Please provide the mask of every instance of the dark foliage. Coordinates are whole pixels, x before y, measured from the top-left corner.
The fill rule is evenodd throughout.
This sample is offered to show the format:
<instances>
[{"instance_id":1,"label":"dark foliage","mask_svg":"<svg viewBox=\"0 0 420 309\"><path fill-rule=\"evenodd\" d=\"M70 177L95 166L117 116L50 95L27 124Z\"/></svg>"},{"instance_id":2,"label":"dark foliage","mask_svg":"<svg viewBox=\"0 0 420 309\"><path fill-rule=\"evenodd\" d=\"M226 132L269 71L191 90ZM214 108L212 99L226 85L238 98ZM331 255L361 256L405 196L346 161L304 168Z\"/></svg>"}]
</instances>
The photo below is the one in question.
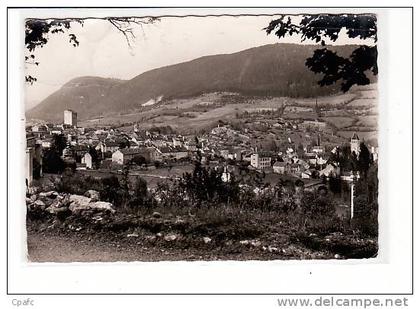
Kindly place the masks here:
<instances>
[{"instance_id":1,"label":"dark foliage","mask_svg":"<svg viewBox=\"0 0 420 309\"><path fill-rule=\"evenodd\" d=\"M61 156L66 145L66 141L64 135L60 134L61 135L54 135L52 144L50 148L46 150L43 154L43 171L46 173L62 173L66 167L66 165Z\"/></svg>"},{"instance_id":2,"label":"dark foliage","mask_svg":"<svg viewBox=\"0 0 420 309\"><path fill-rule=\"evenodd\" d=\"M281 39L287 36L300 35L301 41L310 40L320 43L324 48L315 50L312 56L306 60L306 66L314 72L319 74L323 74L323 78L318 83L322 86L331 85L341 81L341 91L346 92L354 85L366 85L370 83L371 79L370 75L378 75L377 58L377 50L376 46L371 46L363 45L354 49L351 54L347 57L340 56L329 48L325 48L326 43L325 40L328 39L334 42L339 38L339 33L344 28L349 38L372 39L375 44L377 40L377 35L376 16L371 14L343 14L339 15L327 14L317 14L315 15L301 15L300 21L296 23L292 21L292 17L287 15L283 15L278 19L271 21L269 25L265 29L268 34L273 33Z\"/></svg>"},{"instance_id":3,"label":"dark foliage","mask_svg":"<svg viewBox=\"0 0 420 309\"><path fill-rule=\"evenodd\" d=\"M209 169L202 166L200 161L196 161L194 169L192 173L185 173L182 178L179 185L182 192L186 192L187 196L198 206L207 203L230 203L238 199L239 189L238 184L233 177L227 182L223 182L222 177L222 172L214 169Z\"/></svg>"},{"instance_id":4,"label":"dark foliage","mask_svg":"<svg viewBox=\"0 0 420 309\"><path fill-rule=\"evenodd\" d=\"M366 177L367 175L367 173L372 163L372 160L371 155L366 145L362 142L360 145L360 151L358 161L358 169L363 176Z\"/></svg>"},{"instance_id":5,"label":"dark foliage","mask_svg":"<svg viewBox=\"0 0 420 309\"><path fill-rule=\"evenodd\" d=\"M36 48L41 48L47 43L49 38L49 34L65 33L69 30L72 22L76 22L83 25L83 20L77 19L63 19L51 20L31 19L27 19L25 25L25 44L26 48L29 52L29 54L25 56L25 63L30 64L39 65L39 62L35 60L34 52ZM69 43L75 47L79 45L79 42L76 37L72 32L68 34L69 39ZM25 76L26 82L32 83L38 80L35 77L28 75Z\"/></svg>"},{"instance_id":6,"label":"dark foliage","mask_svg":"<svg viewBox=\"0 0 420 309\"><path fill-rule=\"evenodd\" d=\"M131 159L131 163L136 165L141 166L147 163L147 161L144 156L138 155L136 156L135 156Z\"/></svg>"}]
</instances>

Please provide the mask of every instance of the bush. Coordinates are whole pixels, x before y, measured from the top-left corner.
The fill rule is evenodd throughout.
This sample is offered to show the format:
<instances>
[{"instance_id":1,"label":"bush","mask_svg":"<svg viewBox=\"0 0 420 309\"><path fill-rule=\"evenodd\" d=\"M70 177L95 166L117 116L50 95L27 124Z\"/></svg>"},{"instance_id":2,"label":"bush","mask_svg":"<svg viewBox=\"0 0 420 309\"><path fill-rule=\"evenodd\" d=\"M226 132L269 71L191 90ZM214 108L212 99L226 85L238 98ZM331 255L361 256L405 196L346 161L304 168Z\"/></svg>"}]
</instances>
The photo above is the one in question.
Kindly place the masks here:
<instances>
[{"instance_id":1,"label":"bush","mask_svg":"<svg viewBox=\"0 0 420 309\"><path fill-rule=\"evenodd\" d=\"M330 196L319 196L314 193L304 193L304 194L301 200L301 204L302 210L305 215L310 218L317 218L322 219L328 217L335 217L335 203Z\"/></svg>"},{"instance_id":2,"label":"bush","mask_svg":"<svg viewBox=\"0 0 420 309\"><path fill-rule=\"evenodd\" d=\"M374 202L369 203L367 194L364 194L359 196L354 199L354 216L352 222L352 226L359 230L363 235L376 237L378 234L378 205L377 200L372 201Z\"/></svg>"},{"instance_id":3,"label":"bush","mask_svg":"<svg viewBox=\"0 0 420 309\"><path fill-rule=\"evenodd\" d=\"M56 185L56 190L59 192L63 192L73 194L83 195L87 190L93 190L100 191L102 187L101 186L101 182L90 176L83 176L83 175L68 173L68 172L63 174L61 178Z\"/></svg>"}]
</instances>

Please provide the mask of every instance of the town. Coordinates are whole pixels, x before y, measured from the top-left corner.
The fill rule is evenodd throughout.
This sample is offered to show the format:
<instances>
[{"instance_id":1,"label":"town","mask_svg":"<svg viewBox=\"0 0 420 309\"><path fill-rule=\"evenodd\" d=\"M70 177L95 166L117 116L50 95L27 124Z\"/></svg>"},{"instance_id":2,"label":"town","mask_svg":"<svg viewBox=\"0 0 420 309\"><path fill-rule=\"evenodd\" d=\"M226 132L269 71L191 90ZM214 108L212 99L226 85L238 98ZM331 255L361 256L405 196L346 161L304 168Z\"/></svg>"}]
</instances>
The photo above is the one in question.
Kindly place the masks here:
<instances>
[{"instance_id":1,"label":"town","mask_svg":"<svg viewBox=\"0 0 420 309\"><path fill-rule=\"evenodd\" d=\"M138 216L136 220L150 220L168 222L166 212L171 209L170 217L180 212L167 228L167 235L161 223L145 229L154 234L144 236L147 241L161 237L165 243L186 240L185 227L180 228L182 232L175 233L173 224L186 224L183 209L188 209L188 220L197 221L195 213L210 208L202 219L209 225L213 211L222 212L223 221L231 229L240 229L232 235L260 235L262 226L246 228L256 210L264 216L263 225L279 216L290 223L290 228L300 226L299 231L290 233L288 242L304 231L308 231L300 242L313 242L314 235L326 235L322 242L335 237L346 237L347 229L362 231L363 238L377 237L377 171L378 149L359 138L357 131L348 139L335 135L324 122L318 120L284 119L277 114L276 110L247 112L237 116L240 121L220 120L211 128L190 134L181 134L169 126L144 128L137 122L116 126L81 127L75 110L63 110L63 123L49 123L42 121L27 126L26 177L28 215L31 220L53 216L53 224L60 224L78 232L89 229L89 225L113 230L124 221L122 232L126 231L128 237L139 237L139 222L132 223L132 212ZM376 244L353 238L344 250L328 249L336 257L366 257L376 253ZM259 247L273 258L279 258L278 244L264 245L257 239L240 239L239 244L253 248ZM204 243L215 242L221 226L201 237ZM323 258L330 256L317 253L305 253L308 257L301 257L303 253L289 252L287 256L301 256L298 258ZM240 226L231 223L232 211L245 218ZM81 215L91 223L79 222ZM341 238L338 247L344 248ZM269 221L266 216L274 213ZM363 248L356 249L361 243ZM215 258L211 254L206 258Z\"/></svg>"},{"instance_id":2,"label":"town","mask_svg":"<svg viewBox=\"0 0 420 309\"><path fill-rule=\"evenodd\" d=\"M52 167L45 167L45 156L56 141L61 139L62 148L59 155L65 165L79 171L98 171L121 172L124 165L130 164L135 171L155 171L161 169L169 170L175 166L185 167L185 171L189 171L188 167L192 165L199 151L202 163L217 169L223 169L223 181L228 181L232 174L238 175L241 167L260 173L286 175L292 176L297 179L308 180L307 184L312 184L313 180L338 175L344 180L350 181L356 176L353 170L340 170L339 162L332 161L331 157L341 145L334 145L330 142L323 143L321 137L322 133L316 130L320 124L316 121L285 121L281 118L270 122L263 122L264 130L234 128L228 124L219 124L207 133L200 135L182 135L172 132L164 132L159 128L141 131L135 123L130 130L121 130L109 126L101 128L85 128L77 126L77 113L71 110L65 110L63 124L35 124L26 128L27 140L27 167L26 180L28 187L34 178L40 178L46 168L47 171ZM287 138L282 148L270 145L261 149L257 146L253 147L251 143L252 138L259 134L263 134L271 129L278 129L286 133ZM355 132L348 142L352 154L359 155L361 141ZM311 143L306 145L296 143L291 139L299 131L312 138ZM378 160L378 147L365 145L369 150L373 163ZM262 123L259 121L252 126Z\"/></svg>"}]
</instances>

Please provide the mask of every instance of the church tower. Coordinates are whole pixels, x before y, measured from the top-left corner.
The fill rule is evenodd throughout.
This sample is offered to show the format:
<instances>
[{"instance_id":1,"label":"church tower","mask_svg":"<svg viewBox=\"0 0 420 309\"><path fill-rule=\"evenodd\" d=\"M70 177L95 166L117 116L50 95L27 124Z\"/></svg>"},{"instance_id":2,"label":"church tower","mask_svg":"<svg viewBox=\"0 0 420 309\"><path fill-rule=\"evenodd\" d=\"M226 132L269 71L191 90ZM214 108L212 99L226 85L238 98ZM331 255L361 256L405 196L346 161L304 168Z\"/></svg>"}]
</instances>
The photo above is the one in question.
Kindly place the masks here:
<instances>
[{"instance_id":1,"label":"church tower","mask_svg":"<svg viewBox=\"0 0 420 309\"><path fill-rule=\"evenodd\" d=\"M351 154L353 152L358 156L360 152L360 140L357 134L355 133L354 133L350 141Z\"/></svg>"}]
</instances>

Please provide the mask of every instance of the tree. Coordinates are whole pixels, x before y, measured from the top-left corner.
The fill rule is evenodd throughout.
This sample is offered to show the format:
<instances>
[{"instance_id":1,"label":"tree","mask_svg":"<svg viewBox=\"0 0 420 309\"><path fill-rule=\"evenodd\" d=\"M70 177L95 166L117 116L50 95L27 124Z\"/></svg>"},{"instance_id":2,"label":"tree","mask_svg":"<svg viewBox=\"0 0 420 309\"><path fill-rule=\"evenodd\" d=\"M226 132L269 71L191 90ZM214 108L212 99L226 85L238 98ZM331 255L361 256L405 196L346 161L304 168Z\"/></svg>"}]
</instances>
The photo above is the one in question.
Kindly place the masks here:
<instances>
[{"instance_id":1,"label":"tree","mask_svg":"<svg viewBox=\"0 0 420 309\"><path fill-rule=\"evenodd\" d=\"M79 42L75 34L70 32L72 25L77 24L83 25L85 20L92 19L100 19L108 22L123 35L126 40L129 47L131 48L132 42L135 38L133 26L137 25L141 27L146 24L152 24L160 19L153 17L148 17L144 18L140 17L117 17L95 18L91 17L89 18L76 18L54 19L38 19L30 18L25 20L25 45L27 52L25 56L25 64L35 65L38 66L39 64L34 53L36 49L44 47L48 42L50 35L67 33L68 35L69 43L74 47L79 46ZM25 75L25 81L31 84L37 81L36 77L29 75Z\"/></svg>"},{"instance_id":2,"label":"tree","mask_svg":"<svg viewBox=\"0 0 420 309\"><path fill-rule=\"evenodd\" d=\"M179 184L180 191L185 192L195 205L199 206L205 203L228 203L235 201L239 198L239 184L232 175L230 181L225 183L222 179L222 174L220 171L203 167L200 161L195 161L195 167L192 173L185 173L182 178Z\"/></svg>"},{"instance_id":3,"label":"tree","mask_svg":"<svg viewBox=\"0 0 420 309\"><path fill-rule=\"evenodd\" d=\"M134 156L131 160L131 163L135 164L139 166L141 166L147 163L147 161L144 156L140 155L138 155Z\"/></svg>"},{"instance_id":4,"label":"tree","mask_svg":"<svg viewBox=\"0 0 420 309\"><path fill-rule=\"evenodd\" d=\"M119 144L119 149L129 148L130 146L130 142L126 139L124 139L120 141Z\"/></svg>"},{"instance_id":5,"label":"tree","mask_svg":"<svg viewBox=\"0 0 420 309\"><path fill-rule=\"evenodd\" d=\"M92 158L92 162L95 168L98 169L100 165L101 161L101 155L97 153L99 152L93 147L89 147L88 153L90 154Z\"/></svg>"},{"instance_id":6,"label":"tree","mask_svg":"<svg viewBox=\"0 0 420 309\"><path fill-rule=\"evenodd\" d=\"M119 205L122 203L123 199L123 194L120 183L117 177L115 176L111 176L102 179L102 189L100 192L101 200L104 200L112 203L115 205Z\"/></svg>"},{"instance_id":7,"label":"tree","mask_svg":"<svg viewBox=\"0 0 420 309\"><path fill-rule=\"evenodd\" d=\"M360 172L364 178L367 176L367 173L372 162L371 157L371 155L366 145L362 142L360 145L360 151L358 161L358 168Z\"/></svg>"},{"instance_id":8,"label":"tree","mask_svg":"<svg viewBox=\"0 0 420 309\"><path fill-rule=\"evenodd\" d=\"M43 155L43 171L46 173L54 173L54 174L63 172L65 167L65 164L60 155L54 148L49 148L51 149L46 150Z\"/></svg>"},{"instance_id":9,"label":"tree","mask_svg":"<svg viewBox=\"0 0 420 309\"><path fill-rule=\"evenodd\" d=\"M146 203L148 198L147 181L140 177L138 177L135 182L133 190L133 194L131 197L129 204L136 207L140 206L144 206Z\"/></svg>"},{"instance_id":10,"label":"tree","mask_svg":"<svg viewBox=\"0 0 420 309\"><path fill-rule=\"evenodd\" d=\"M53 135L53 143L51 148L58 152L61 157L62 154L64 149L66 148L67 144L65 136L62 134L57 134Z\"/></svg>"},{"instance_id":11,"label":"tree","mask_svg":"<svg viewBox=\"0 0 420 309\"><path fill-rule=\"evenodd\" d=\"M267 35L273 33L280 38L288 36L300 35L301 41L311 40L321 44L322 48L315 50L312 57L307 58L305 65L312 71L317 74L322 74L323 78L318 83L322 86L331 85L341 81L341 90L346 93L353 85L365 85L370 84L371 79L368 75L378 75L377 58L377 35L376 16L372 14L304 14L302 15L283 15L279 18L271 21L269 25L265 28ZM348 58L340 56L335 52L326 46L325 40L329 39L330 41L335 42L339 37L341 30L344 30L350 39L354 39L371 40L373 44L369 45L362 45L354 49Z\"/></svg>"},{"instance_id":12,"label":"tree","mask_svg":"<svg viewBox=\"0 0 420 309\"><path fill-rule=\"evenodd\" d=\"M43 154L43 169L45 173L61 173L65 170L66 165L61 156L66 146L66 140L63 134L54 135L52 144L50 148L46 150Z\"/></svg>"}]
</instances>

